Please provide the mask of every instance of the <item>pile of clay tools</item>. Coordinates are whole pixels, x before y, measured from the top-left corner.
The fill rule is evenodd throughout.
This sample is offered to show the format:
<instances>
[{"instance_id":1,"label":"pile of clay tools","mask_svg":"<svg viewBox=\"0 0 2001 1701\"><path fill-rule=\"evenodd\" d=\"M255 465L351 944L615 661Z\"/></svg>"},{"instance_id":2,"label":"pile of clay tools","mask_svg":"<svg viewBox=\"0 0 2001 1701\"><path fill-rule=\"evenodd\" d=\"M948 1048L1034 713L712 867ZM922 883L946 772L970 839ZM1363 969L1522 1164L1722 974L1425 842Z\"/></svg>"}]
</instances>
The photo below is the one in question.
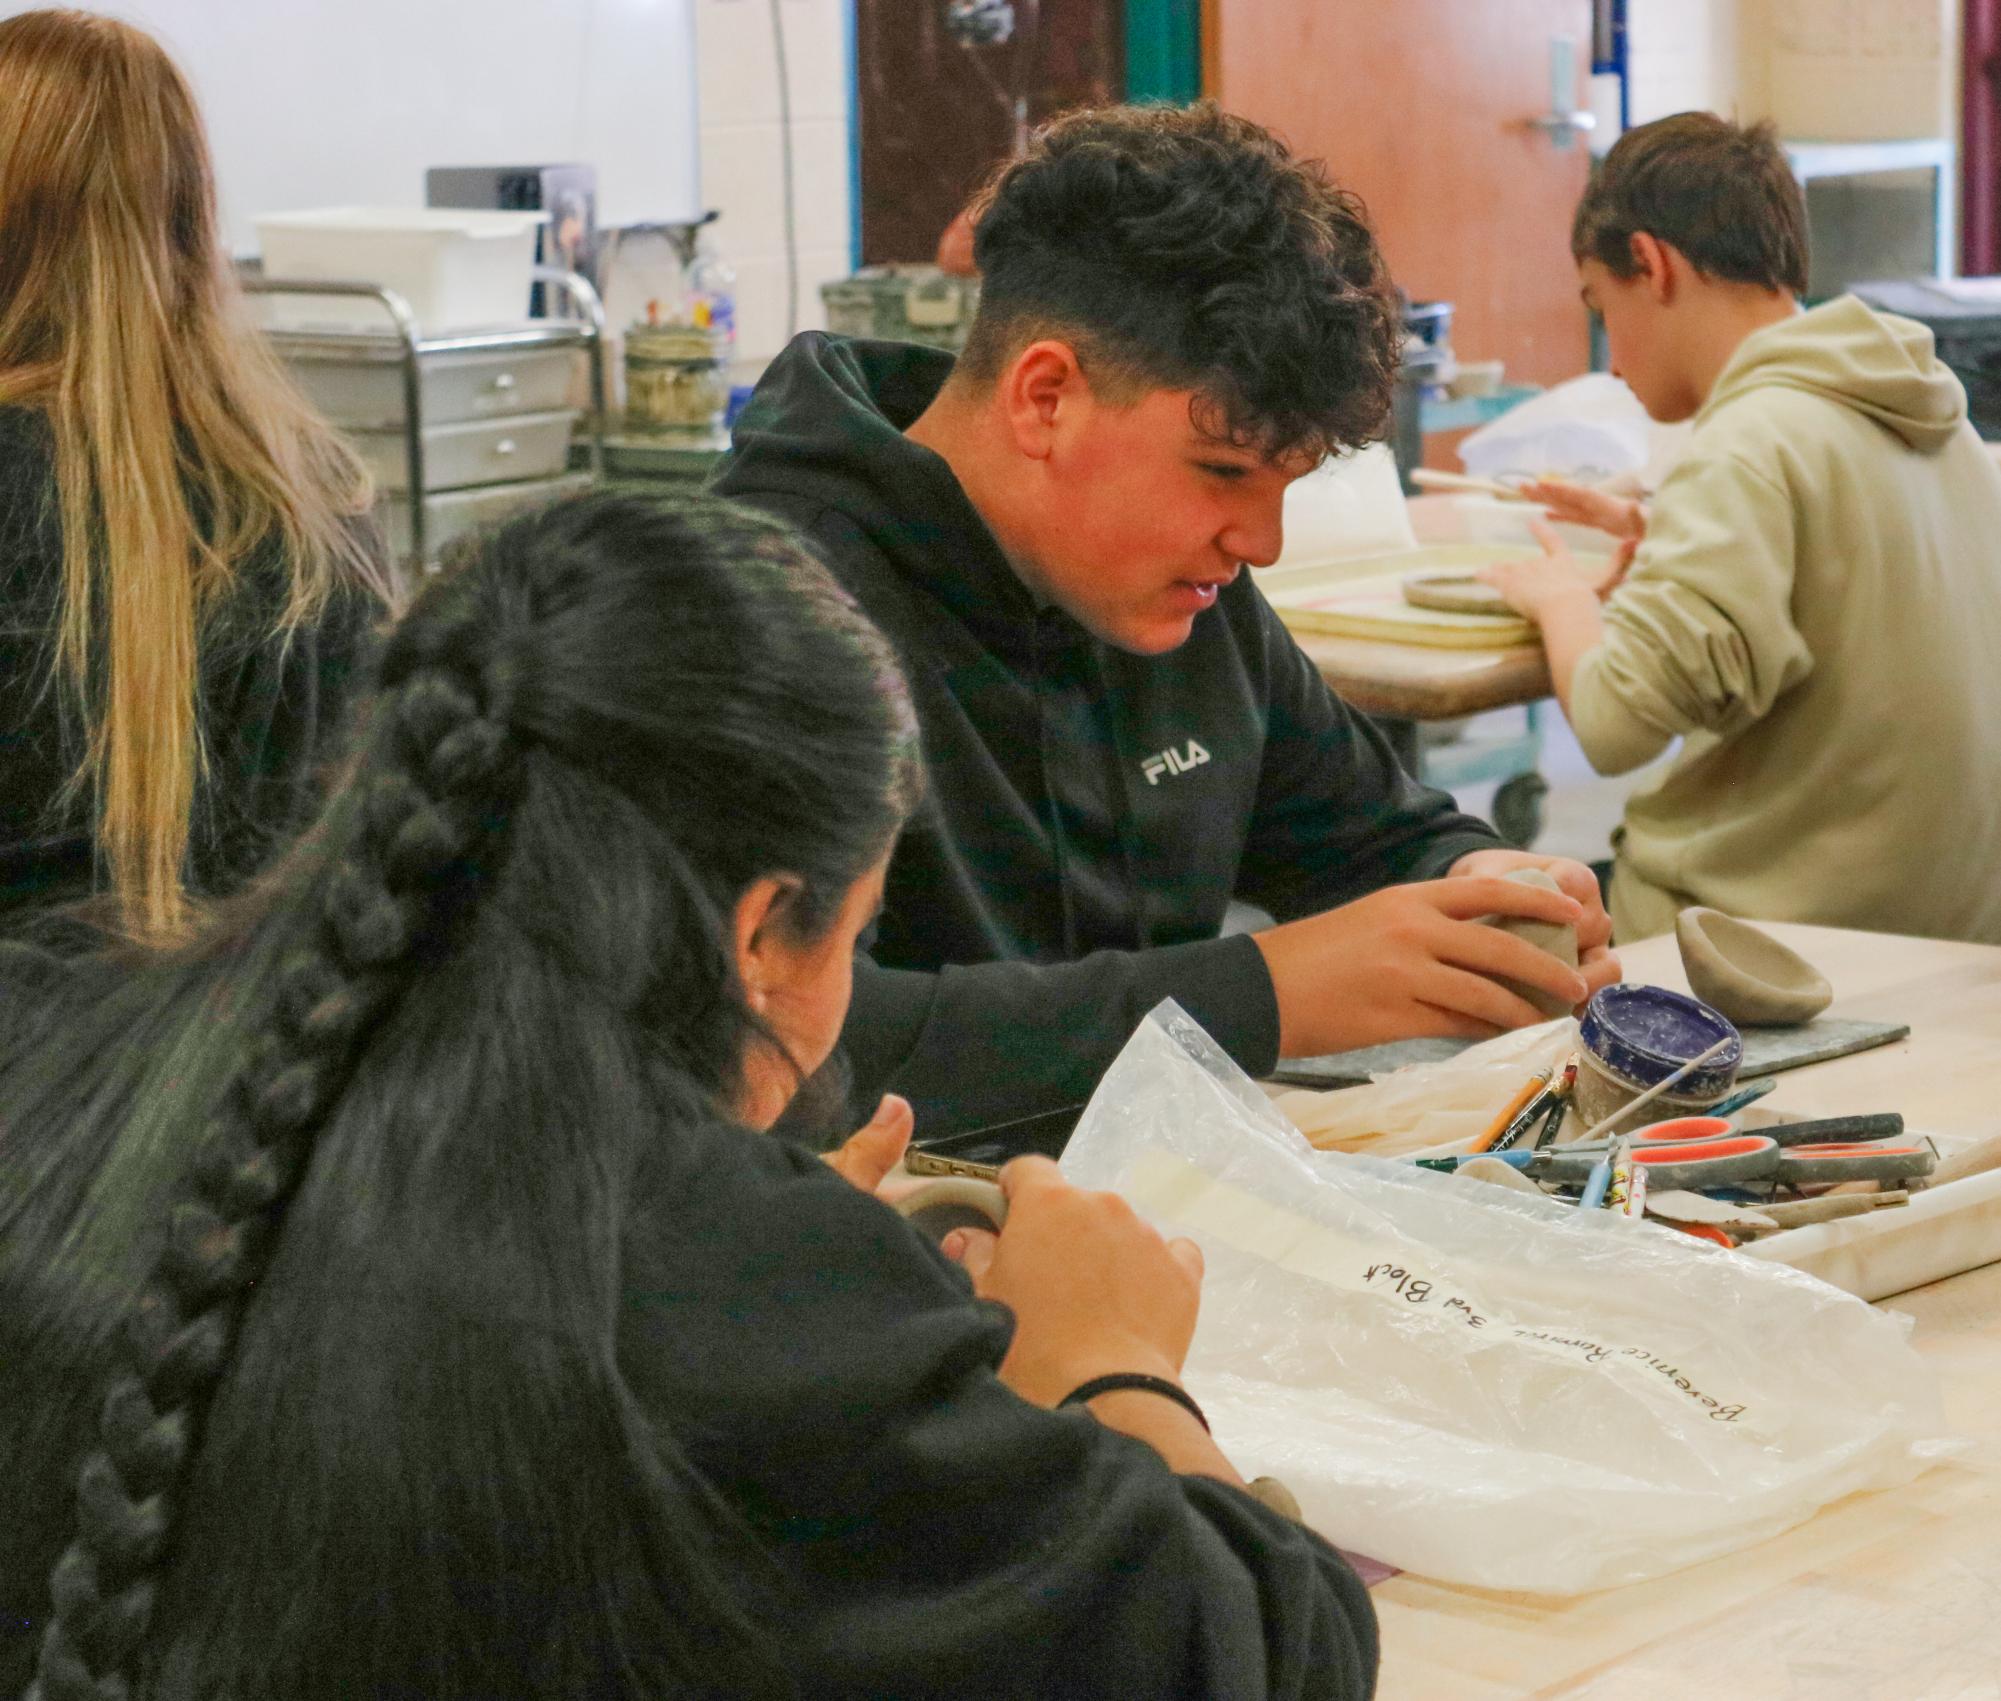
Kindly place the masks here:
<instances>
[{"instance_id":1,"label":"pile of clay tools","mask_svg":"<svg viewBox=\"0 0 2001 1701\"><path fill-rule=\"evenodd\" d=\"M1937 1165L1937 1153L1929 1139L1907 1137L1901 1114L1877 1113L1742 1128L1730 1119L1770 1090L1769 1080L1747 1085L1699 1115L1686 1115L1614 1133L1655 1095L1646 1093L1596 1127L1584 1129L1567 1143L1560 1138L1572 1107L1579 1060L1574 1055L1561 1072L1545 1070L1532 1077L1464 1154L1416 1159L1418 1167L1476 1177L1571 1200L1581 1209L1613 1211L1634 1219L1650 1216L1671 1227L1727 1245L1796 1227L1902 1205ZM1663 1092L1704 1060L1699 1057L1655 1089Z\"/></svg>"}]
</instances>

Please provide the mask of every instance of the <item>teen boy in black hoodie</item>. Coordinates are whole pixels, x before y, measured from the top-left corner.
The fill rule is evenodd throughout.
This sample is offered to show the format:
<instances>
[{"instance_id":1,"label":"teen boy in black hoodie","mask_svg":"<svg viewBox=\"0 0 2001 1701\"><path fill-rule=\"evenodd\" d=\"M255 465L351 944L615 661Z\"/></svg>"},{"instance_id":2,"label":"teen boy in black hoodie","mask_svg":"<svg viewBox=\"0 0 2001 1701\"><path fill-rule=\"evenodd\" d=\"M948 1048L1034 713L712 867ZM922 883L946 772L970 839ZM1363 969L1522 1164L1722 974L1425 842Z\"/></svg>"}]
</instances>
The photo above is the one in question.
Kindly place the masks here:
<instances>
[{"instance_id":1,"label":"teen boy in black hoodie","mask_svg":"<svg viewBox=\"0 0 2001 1701\"><path fill-rule=\"evenodd\" d=\"M743 414L717 488L797 523L900 651L918 699L931 792L897 851L843 1039L860 1105L888 1087L911 1099L927 1136L1080 1102L1149 1007L1174 996L1253 1074L1289 1057L1419 1035L1485 1035L1541 1019L1499 976L1578 1002L1617 974L1594 878L1580 864L1504 850L1491 830L1403 772L1378 732L1334 698L1241 569L1277 559L1284 487L1331 453L1378 436L1387 415L1401 329L1392 290L1358 204L1259 127L1207 107L1087 111L1053 123L997 182L976 229L984 298L963 355L806 333L775 361ZM1588 955L1581 973L1474 919L1499 912L1577 924ZM1265 908L1279 924L1254 936L1216 936L1233 895ZM1548 867L1564 890L1542 893L1495 876L1526 864Z\"/></svg>"}]
</instances>

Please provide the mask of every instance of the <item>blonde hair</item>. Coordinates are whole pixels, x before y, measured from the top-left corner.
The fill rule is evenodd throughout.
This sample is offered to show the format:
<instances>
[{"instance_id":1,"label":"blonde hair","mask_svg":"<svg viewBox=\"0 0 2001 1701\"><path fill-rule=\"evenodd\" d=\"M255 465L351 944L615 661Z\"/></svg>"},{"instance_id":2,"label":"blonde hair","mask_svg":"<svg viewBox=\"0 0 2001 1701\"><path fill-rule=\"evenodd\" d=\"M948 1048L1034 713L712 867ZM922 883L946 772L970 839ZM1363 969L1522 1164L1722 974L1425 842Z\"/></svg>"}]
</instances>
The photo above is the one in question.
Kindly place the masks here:
<instances>
[{"instance_id":1,"label":"blonde hair","mask_svg":"<svg viewBox=\"0 0 2001 1701\"><path fill-rule=\"evenodd\" d=\"M125 924L138 934L171 935L184 924L191 822L208 761L200 718L199 651L205 627L258 549L281 545L290 579L271 634L280 640L314 619L337 587L356 576L387 595L348 519L369 506L369 479L355 457L312 412L246 314L218 233L212 166L190 88L157 42L105 16L51 9L0 21L0 404L38 409L49 421L62 540L61 603L51 680L80 711L87 744L71 792L91 792L98 849Z\"/></svg>"}]
</instances>

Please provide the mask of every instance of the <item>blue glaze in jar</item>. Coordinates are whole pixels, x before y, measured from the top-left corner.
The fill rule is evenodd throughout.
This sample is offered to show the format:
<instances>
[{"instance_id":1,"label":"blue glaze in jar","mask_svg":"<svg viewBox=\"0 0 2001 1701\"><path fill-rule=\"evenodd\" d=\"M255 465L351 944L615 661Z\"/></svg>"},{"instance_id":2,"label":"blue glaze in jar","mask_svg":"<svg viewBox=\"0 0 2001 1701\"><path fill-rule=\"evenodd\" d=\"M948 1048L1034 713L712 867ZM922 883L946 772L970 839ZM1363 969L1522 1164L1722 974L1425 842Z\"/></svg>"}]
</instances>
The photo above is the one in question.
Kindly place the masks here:
<instances>
[{"instance_id":1,"label":"blue glaze in jar","mask_svg":"<svg viewBox=\"0 0 2001 1701\"><path fill-rule=\"evenodd\" d=\"M1617 984L1601 989L1590 1001L1580 1025L1581 1040L1597 1061L1644 1092L1722 1040L1729 1042L1723 1051L1676 1085L1676 1097L1713 1102L1731 1088L1742 1060L1742 1041L1737 1029L1717 1011L1693 997L1655 986Z\"/></svg>"}]
</instances>

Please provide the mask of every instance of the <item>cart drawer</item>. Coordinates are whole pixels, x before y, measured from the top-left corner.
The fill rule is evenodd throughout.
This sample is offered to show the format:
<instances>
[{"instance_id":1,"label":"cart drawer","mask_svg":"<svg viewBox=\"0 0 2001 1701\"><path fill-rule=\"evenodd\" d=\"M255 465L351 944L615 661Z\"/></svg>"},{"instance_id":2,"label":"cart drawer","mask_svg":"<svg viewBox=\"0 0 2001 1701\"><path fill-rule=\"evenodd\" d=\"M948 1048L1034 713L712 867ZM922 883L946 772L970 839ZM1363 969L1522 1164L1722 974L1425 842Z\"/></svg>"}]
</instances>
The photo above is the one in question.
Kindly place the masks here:
<instances>
[{"instance_id":1,"label":"cart drawer","mask_svg":"<svg viewBox=\"0 0 2001 1701\"><path fill-rule=\"evenodd\" d=\"M423 430L424 482L428 491L549 477L565 468L576 412L567 409L434 426L427 424ZM399 429L352 431L348 434L382 491L407 492L408 473L403 432Z\"/></svg>"},{"instance_id":2,"label":"cart drawer","mask_svg":"<svg viewBox=\"0 0 2001 1701\"><path fill-rule=\"evenodd\" d=\"M518 510L590 489L594 482L590 474L581 472L549 478L501 483L431 494L426 501L427 555L434 561L454 540L481 527L497 522ZM383 495L377 507L390 548L398 561L408 558L411 547L410 505L406 494Z\"/></svg>"},{"instance_id":3,"label":"cart drawer","mask_svg":"<svg viewBox=\"0 0 2001 1701\"><path fill-rule=\"evenodd\" d=\"M419 361L420 408L426 427L488 417L554 410L568 406L579 371L580 351L572 346L480 352L425 354ZM330 422L353 429L400 428L405 412L401 361L317 358L287 351L289 367L316 407Z\"/></svg>"}]
</instances>

